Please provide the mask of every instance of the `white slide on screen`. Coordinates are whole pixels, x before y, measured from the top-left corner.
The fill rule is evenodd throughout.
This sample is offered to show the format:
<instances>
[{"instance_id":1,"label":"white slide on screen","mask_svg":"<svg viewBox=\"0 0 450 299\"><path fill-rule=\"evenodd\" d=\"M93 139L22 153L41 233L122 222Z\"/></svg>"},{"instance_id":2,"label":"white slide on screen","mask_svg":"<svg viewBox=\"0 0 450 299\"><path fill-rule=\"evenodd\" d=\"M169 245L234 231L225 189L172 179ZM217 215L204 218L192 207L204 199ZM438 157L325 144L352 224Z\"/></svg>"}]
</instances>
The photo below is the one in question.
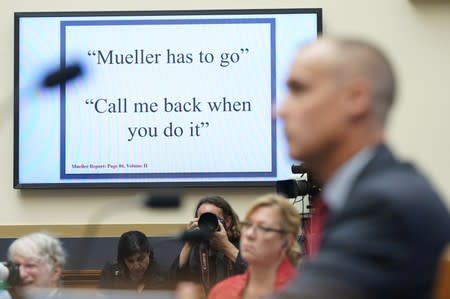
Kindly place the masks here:
<instances>
[{"instance_id":1,"label":"white slide on screen","mask_svg":"<svg viewBox=\"0 0 450 299\"><path fill-rule=\"evenodd\" d=\"M19 20L18 56L18 83L21 90L42 78L49 61L56 61L62 66L78 61L82 64L84 76L55 89L45 90L32 97L24 93L16 97L19 118L16 142L17 155L15 185L54 184L148 183L269 182L290 178L292 162L289 158L282 125L275 117L277 108L286 96L286 78L294 55L301 46L317 37L320 20L316 13L305 12L279 13L270 13L178 15L121 15L39 16L24 16Z\"/></svg>"}]
</instances>

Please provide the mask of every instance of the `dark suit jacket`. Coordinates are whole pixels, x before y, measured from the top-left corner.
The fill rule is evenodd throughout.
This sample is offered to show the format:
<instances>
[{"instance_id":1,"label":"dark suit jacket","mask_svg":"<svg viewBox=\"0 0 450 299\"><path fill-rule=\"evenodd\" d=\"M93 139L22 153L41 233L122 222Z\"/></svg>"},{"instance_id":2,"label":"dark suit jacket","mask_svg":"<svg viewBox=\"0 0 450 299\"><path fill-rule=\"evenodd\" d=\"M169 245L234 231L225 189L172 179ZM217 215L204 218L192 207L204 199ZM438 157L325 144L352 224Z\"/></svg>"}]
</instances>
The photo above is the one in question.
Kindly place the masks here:
<instances>
[{"instance_id":1,"label":"dark suit jacket","mask_svg":"<svg viewBox=\"0 0 450 299\"><path fill-rule=\"evenodd\" d=\"M281 298L410 298L429 298L439 257L446 244L450 241L450 216L447 208L425 178L410 164L399 162L385 145L377 147L375 155L358 176L342 209L332 213L325 229L319 253L316 259L305 263L299 270L299 275Z\"/></svg>"}]
</instances>

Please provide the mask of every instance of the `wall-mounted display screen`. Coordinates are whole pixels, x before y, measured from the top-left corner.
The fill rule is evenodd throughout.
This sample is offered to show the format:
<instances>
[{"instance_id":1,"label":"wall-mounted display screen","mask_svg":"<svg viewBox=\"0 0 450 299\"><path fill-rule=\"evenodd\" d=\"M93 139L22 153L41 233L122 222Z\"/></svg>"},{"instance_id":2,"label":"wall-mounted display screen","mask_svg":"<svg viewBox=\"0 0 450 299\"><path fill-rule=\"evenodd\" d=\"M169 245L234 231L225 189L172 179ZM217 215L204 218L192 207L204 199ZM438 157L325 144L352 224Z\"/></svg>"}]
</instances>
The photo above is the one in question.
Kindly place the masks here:
<instances>
[{"instance_id":1,"label":"wall-mounted display screen","mask_svg":"<svg viewBox=\"0 0 450 299\"><path fill-rule=\"evenodd\" d=\"M286 78L296 51L303 45L317 38L322 28L321 9L286 9L278 10L168 11L125 12L87 12L15 13L15 135L14 188L58 188L190 186L243 186L274 185L277 181L291 177L291 165L281 123L275 116L277 108L286 96ZM42 83L56 69L73 68L81 70L80 75L55 77L58 84L49 87Z\"/></svg>"}]
</instances>

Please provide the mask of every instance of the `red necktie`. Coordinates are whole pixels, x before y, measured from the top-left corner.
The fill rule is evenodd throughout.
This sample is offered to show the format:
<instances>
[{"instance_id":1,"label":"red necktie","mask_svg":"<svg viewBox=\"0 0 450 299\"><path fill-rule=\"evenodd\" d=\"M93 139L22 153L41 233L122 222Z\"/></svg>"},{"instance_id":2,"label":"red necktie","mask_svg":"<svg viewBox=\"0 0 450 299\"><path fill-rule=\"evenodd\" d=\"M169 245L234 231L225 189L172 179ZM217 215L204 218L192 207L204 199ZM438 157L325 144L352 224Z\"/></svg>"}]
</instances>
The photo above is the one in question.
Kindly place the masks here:
<instances>
[{"instance_id":1,"label":"red necktie","mask_svg":"<svg viewBox=\"0 0 450 299\"><path fill-rule=\"evenodd\" d=\"M317 254L319 250L323 230L326 224L328 217L328 206L320 196L313 197L312 208L312 212L309 221L305 227L305 248L307 254L310 259L314 258Z\"/></svg>"}]
</instances>

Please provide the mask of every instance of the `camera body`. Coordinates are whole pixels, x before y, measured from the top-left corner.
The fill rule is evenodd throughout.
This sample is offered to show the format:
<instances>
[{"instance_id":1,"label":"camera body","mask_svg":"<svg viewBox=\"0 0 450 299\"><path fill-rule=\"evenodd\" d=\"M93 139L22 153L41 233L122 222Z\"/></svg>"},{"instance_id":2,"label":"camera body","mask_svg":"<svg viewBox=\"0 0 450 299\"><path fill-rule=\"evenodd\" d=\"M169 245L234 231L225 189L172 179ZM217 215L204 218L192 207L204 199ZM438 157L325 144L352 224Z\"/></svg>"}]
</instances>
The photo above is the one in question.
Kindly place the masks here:
<instances>
[{"instance_id":1,"label":"camera body","mask_svg":"<svg viewBox=\"0 0 450 299\"><path fill-rule=\"evenodd\" d=\"M207 233L211 234L217 231L220 231L219 219L215 214L207 212L208 213L203 213L199 218L198 223L199 229Z\"/></svg>"},{"instance_id":2,"label":"camera body","mask_svg":"<svg viewBox=\"0 0 450 299\"><path fill-rule=\"evenodd\" d=\"M292 173L295 174L307 175L307 180L303 179L299 180L292 179L277 181L276 184L277 193L282 194L288 198L295 198L299 196L307 196L305 195L313 196L321 192L321 185L313 176L306 166L303 164L296 165L294 164L291 168Z\"/></svg>"},{"instance_id":3,"label":"camera body","mask_svg":"<svg viewBox=\"0 0 450 299\"><path fill-rule=\"evenodd\" d=\"M6 282L7 286L12 287L20 285L21 283L19 264L17 264L9 261L7 262L0 262L0 280L4 282Z\"/></svg>"}]
</instances>

